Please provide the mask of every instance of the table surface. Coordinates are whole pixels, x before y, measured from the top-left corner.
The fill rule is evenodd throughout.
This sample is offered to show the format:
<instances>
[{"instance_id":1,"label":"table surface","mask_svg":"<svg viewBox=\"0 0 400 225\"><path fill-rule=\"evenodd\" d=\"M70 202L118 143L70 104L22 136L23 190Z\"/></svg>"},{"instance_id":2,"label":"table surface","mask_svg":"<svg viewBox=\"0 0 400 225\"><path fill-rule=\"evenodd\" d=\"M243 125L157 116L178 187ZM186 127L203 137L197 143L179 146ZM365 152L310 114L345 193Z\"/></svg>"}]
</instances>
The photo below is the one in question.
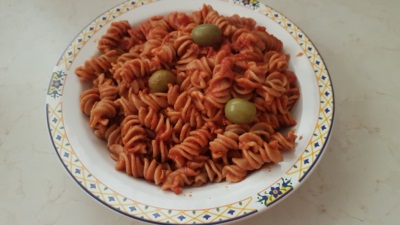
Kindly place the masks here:
<instances>
[{"instance_id":1,"label":"table surface","mask_svg":"<svg viewBox=\"0 0 400 225\"><path fill-rule=\"evenodd\" d=\"M266 0L262 1L282 13L299 26L311 39L322 55L331 74L336 94L336 114L334 131L328 148L322 160L305 184L277 206L242 223L258 225L270 224L398 224L400 217L400 137L398 132L400 108L400 78L398 66L400 55L400 1L354 0L293 0L289 1ZM59 57L73 37L94 18L122 1L71 0L67 1L35 0L0 0L0 7L0 78L0 173L2 180L0 184L0 224L97 224L129 224L140 225L147 224L120 215L98 204L75 184L61 166L49 141L45 118L45 98L51 72Z\"/></svg>"}]
</instances>

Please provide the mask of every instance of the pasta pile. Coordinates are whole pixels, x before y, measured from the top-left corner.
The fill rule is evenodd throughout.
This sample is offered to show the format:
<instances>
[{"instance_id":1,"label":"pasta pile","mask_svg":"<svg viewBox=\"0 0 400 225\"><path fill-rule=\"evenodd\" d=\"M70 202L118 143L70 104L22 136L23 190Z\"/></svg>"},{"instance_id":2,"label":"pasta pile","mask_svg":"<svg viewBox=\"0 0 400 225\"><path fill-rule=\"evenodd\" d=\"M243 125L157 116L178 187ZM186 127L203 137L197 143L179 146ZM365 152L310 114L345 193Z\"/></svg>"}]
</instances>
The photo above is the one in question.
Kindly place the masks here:
<instances>
[{"instance_id":1,"label":"pasta pile","mask_svg":"<svg viewBox=\"0 0 400 225\"><path fill-rule=\"evenodd\" d=\"M289 56L282 52L283 45L281 41L267 32L265 27L256 25L254 19L237 16L222 16L209 5L204 5L201 9L190 14L175 11L166 16L156 16L133 28L127 21L114 22L98 42L98 49L101 54L94 56L74 71L82 82L93 82L92 87L82 92L80 98L80 106L83 113L90 117L89 124L96 136L106 141L110 156L116 161L115 168L131 176L153 182L164 190L169 190L179 194L184 186L198 186L211 182L240 182L252 171L259 169L265 164L276 163L283 161L281 152L295 149L296 136L293 130L285 135L279 132L279 128L292 126L297 124L290 111L300 94L295 73L288 71ZM224 116L224 105L232 98L246 99L256 106L256 119L248 124L234 124ZM213 46L200 46L192 41L191 32L198 24L215 24L222 30L222 37L219 43ZM169 84L167 93L150 92L147 81L152 73L160 69L170 70L176 76L177 84Z\"/></svg>"}]
</instances>

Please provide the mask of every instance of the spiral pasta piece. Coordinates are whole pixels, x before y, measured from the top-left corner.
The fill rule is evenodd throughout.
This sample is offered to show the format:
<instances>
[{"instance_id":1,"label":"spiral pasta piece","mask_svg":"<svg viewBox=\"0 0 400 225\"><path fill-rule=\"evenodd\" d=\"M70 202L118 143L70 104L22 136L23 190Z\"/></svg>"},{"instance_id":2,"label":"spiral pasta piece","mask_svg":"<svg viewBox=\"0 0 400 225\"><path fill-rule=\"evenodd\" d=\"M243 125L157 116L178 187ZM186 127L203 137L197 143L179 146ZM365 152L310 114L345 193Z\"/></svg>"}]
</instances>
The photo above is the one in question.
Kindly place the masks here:
<instances>
[{"instance_id":1,"label":"spiral pasta piece","mask_svg":"<svg viewBox=\"0 0 400 225\"><path fill-rule=\"evenodd\" d=\"M256 21L254 19L250 18L245 18L238 16L240 15L235 14L233 15L227 18L227 19L229 22L231 24L237 27L238 28L242 28L250 30L254 29L255 25L256 25Z\"/></svg>"},{"instance_id":2,"label":"spiral pasta piece","mask_svg":"<svg viewBox=\"0 0 400 225\"><path fill-rule=\"evenodd\" d=\"M275 130L271 124L266 122L256 122L249 130L249 132L257 135L263 139L264 141L268 141L275 132Z\"/></svg>"},{"instance_id":3,"label":"spiral pasta piece","mask_svg":"<svg viewBox=\"0 0 400 225\"><path fill-rule=\"evenodd\" d=\"M138 45L135 46L131 48L130 48L129 52L121 54L118 58L117 57L116 63L113 64L112 72L115 73L116 70L122 65L126 62L135 59L140 58L140 55L142 51L142 46Z\"/></svg>"},{"instance_id":4,"label":"spiral pasta piece","mask_svg":"<svg viewBox=\"0 0 400 225\"><path fill-rule=\"evenodd\" d=\"M213 159L217 159L226 157L228 151L233 150L238 150L239 146L238 144L239 138L239 136L247 131L248 131L248 127L244 125L230 124L232 125L228 125L225 129L225 132L222 134L218 134L216 138L212 141L210 143L210 148L211 154Z\"/></svg>"},{"instance_id":5,"label":"spiral pasta piece","mask_svg":"<svg viewBox=\"0 0 400 225\"><path fill-rule=\"evenodd\" d=\"M115 169L121 171L125 171L126 174L132 176L136 178L140 178L143 177L144 166L143 159L142 155L137 155L133 153L128 153L124 151L122 146L120 145L113 145L110 151L114 154L118 155L118 158L115 165Z\"/></svg>"},{"instance_id":6,"label":"spiral pasta piece","mask_svg":"<svg viewBox=\"0 0 400 225\"><path fill-rule=\"evenodd\" d=\"M223 167L222 172L222 176L225 177L226 181L231 182L239 182L243 180L244 180L248 173L247 170L243 169L237 165L227 165Z\"/></svg>"},{"instance_id":7,"label":"spiral pasta piece","mask_svg":"<svg viewBox=\"0 0 400 225\"><path fill-rule=\"evenodd\" d=\"M114 102L110 100L99 100L101 101L95 103L90 113L90 127L92 128L96 128L96 126L101 125L105 126L108 125L110 119L116 116L117 112L116 106Z\"/></svg>"},{"instance_id":8,"label":"spiral pasta piece","mask_svg":"<svg viewBox=\"0 0 400 225\"><path fill-rule=\"evenodd\" d=\"M208 81L211 79L212 75L212 71L205 57L200 58L202 59L197 59L193 61L187 65L187 69L188 77L190 77L190 81L192 85L193 86L199 89L206 89Z\"/></svg>"},{"instance_id":9,"label":"spiral pasta piece","mask_svg":"<svg viewBox=\"0 0 400 225\"><path fill-rule=\"evenodd\" d=\"M121 130L120 126L116 124L113 124L107 128L104 134L104 139L107 140L107 146L108 148L113 145L115 144L119 144L119 146L122 142L121 135Z\"/></svg>"},{"instance_id":10,"label":"spiral pasta piece","mask_svg":"<svg viewBox=\"0 0 400 225\"><path fill-rule=\"evenodd\" d=\"M269 63L269 69L268 69L270 73L277 72L282 72L286 70L287 70L288 66L289 55L286 55L278 52L272 51L268 51L270 52L265 53L264 57L264 61Z\"/></svg>"},{"instance_id":11,"label":"spiral pasta piece","mask_svg":"<svg viewBox=\"0 0 400 225\"><path fill-rule=\"evenodd\" d=\"M153 57L154 56L153 52L154 52L153 50L161 46L162 44L162 39L158 38L156 39L152 39L148 40L143 44L141 54L140 52L140 57L143 59L149 59Z\"/></svg>"},{"instance_id":12,"label":"spiral pasta piece","mask_svg":"<svg viewBox=\"0 0 400 225\"><path fill-rule=\"evenodd\" d=\"M100 97L98 88L94 88L86 90L80 94L80 108L83 113L89 116L91 113L91 111L96 102L100 101Z\"/></svg>"},{"instance_id":13,"label":"spiral pasta piece","mask_svg":"<svg viewBox=\"0 0 400 225\"><path fill-rule=\"evenodd\" d=\"M214 162L214 161L207 158L208 157L202 156L204 157L197 157L192 161L188 162L188 167L193 170L200 169L200 172L195 176L193 181L192 186L200 186L210 181L211 182L221 182L224 178L222 175L222 171L223 165L222 163Z\"/></svg>"},{"instance_id":14,"label":"spiral pasta piece","mask_svg":"<svg viewBox=\"0 0 400 225\"><path fill-rule=\"evenodd\" d=\"M277 120L278 120L280 125L286 127L295 126L297 124L296 120L295 120L290 112L286 113L288 114L283 114L277 115Z\"/></svg>"},{"instance_id":15,"label":"spiral pasta piece","mask_svg":"<svg viewBox=\"0 0 400 225\"><path fill-rule=\"evenodd\" d=\"M134 80L138 78L142 78L150 74L160 68L160 64L156 62L148 60L149 59L133 59L133 60L125 62L120 69L117 70L113 76L121 86L129 86Z\"/></svg>"},{"instance_id":16,"label":"spiral pasta piece","mask_svg":"<svg viewBox=\"0 0 400 225\"><path fill-rule=\"evenodd\" d=\"M143 23L138 27L142 32L145 36L147 40L148 40L152 39L150 35L153 30L156 29L163 29L169 32L171 29L171 28L166 18L161 16L152 16L147 22Z\"/></svg>"},{"instance_id":17,"label":"spiral pasta piece","mask_svg":"<svg viewBox=\"0 0 400 225\"><path fill-rule=\"evenodd\" d=\"M193 177L194 177L199 173L189 168L179 168L168 175L167 179L165 181L162 185L162 189L165 190L170 190L174 192L176 194L178 194L182 192L182 187L185 185L189 185L193 183Z\"/></svg>"},{"instance_id":18,"label":"spiral pasta piece","mask_svg":"<svg viewBox=\"0 0 400 225\"><path fill-rule=\"evenodd\" d=\"M176 60L176 51L172 44L170 43L166 43L152 50L152 52L157 60L158 61L164 66L164 68L170 69L170 64L171 66L172 62Z\"/></svg>"},{"instance_id":19,"label":"spiral pasta piece","mask_svg":"<svg viewBox=\"0 0 400 225\"><path fill-rule=\"evenodd\" d=\"M163 93L150 93L150 94L144 91L140 91L138 95L139 99L138 101L140 101L146 106L156 111L158 111L162 108L164 108L168 106L167 99L167 95ZM136 97L136 95L132 95L132 97Z\"/></svg>"},{"instance_id":20,"label":"spiral pasta piece","mask_svg":"<svg viewBox=\"0 0 400 225\"><path fill-rule=\"evenodd\" d=\"M213 76L209 83L209 88L206 89L205 94L205 100L212 104L215 108L223 108L224 104L231 98L231 94L230 89L233 81L234 75L233 71L231 69L232 63L230 59L226 58L220 63L216 66L213 72Z\"/></svg>"},{"instance_id":21,"label":"spiral pasta piece","mask_svg":"<svg viewBox=\"0 0 400 225\"><path fill-rule=\"evenodd\" d=\"M143 107L139 109L139 117L138 115L139 120L145 127L150 128L150 129L155 131L156 135L155 140L159 140L164 141L169 140L172 134L173 130L173 128L170 122L169 118L164 118L166 117L162 114L158 114L152 109L147 110L147 109Z\"/></svg>"},{"instance_id":22,"label":"spiral pasta piece","mask_svg":"<svg viewBox=\"0 0 400 225\"><path fill-rule=\"evenodd\" d=\"M173 127L172 138L171 136L173 144L177 144L181 143L188 137L192 127L189 123L183 121L183 119L179 119L175 124Z\"/></svg>"},{"instance_id":23,"label":"spiral pasta piece","mask_svg":"<svg viewBox=\"0 0 400 225\"><path fill-rule=\"evenodd\" d=\"M133 45L134 44L138 44L135 46L140 46L140 44L144 43L146 40L146 38L144 34L140 28L138 27L136 27L132 29L128 29L127 31L129 35L130 39Z\"/></svg>"},{"instance_id":24,"label":"spiral pasta piece","mask_svg":"<svg viewBox=\"0 0 400 225\"><path fill-rule=\"evenodd\" d=\"M239 137L239 148L241 149L243 156L240 158L234 158L233 157L232 162L241 168L247 170L253 170L258 169L264 164L264 160L261 156L260 158L258 153L261 151L264 142L261 137L253 133L248 132L244 134Z\"/></svg>"},{"instance_id":25,"label":"spiral pasta piece","mask_svg":"<svg viewBox=\"0 0 400 225\"><path fill-rule=\"evenodd\" d=\"M138 117L136 116L131 115L126 117L125 118L121 123L121 130L122 142L124 146L124 151L130 153L138 153L143 154L147 153L147 148L146 144L147 140L146 133L144 129L141 125L141 123Z\"/></svg>"},{"instance_id":26,"label":"spiral pasta piece","mask_svg":"<svg viewBox=\"0 0 400 225\"><path fill-rule=\"evenodd\" d=\"M265 27L257 26L255 30L251 31L256 35L257 35L264 44L265 46L265 52L273 51L278 52L282 52L283 47L283 43L277 38L273 35L266 32L266 28Z\"/></svg>"},{"instance_id":27,"label":"spiral pasta piece","mask_svg":"<svg viewBox=\"0 0 400 225\"><path fill-rule=\"evenodd\" d=\"M253 62L248 64L248 68L244 73L243 75L240 74L235 76L234 81L232 88L232 93L234 97L237 97L249 100L250 99L252 98L254 93L254 89L262 87L265 81L266 77L266 66L261 64L257 64Z\"/></svg>"},{"instance_id":28,"label":"spiral pasta piece","mask_svg":"<svg viewBox=\"0 0 400 225\"><path fill-rule=\"evenodd\" d=\"M75 69L75 74L79 77L81 82L89 81L93 81L94 80L101 74L108 72L108 70L112 68L112 63L116 61L118 55L117 51L110 51L105 54L98 56L93 56L90 60L86 60L83 66L80 66Z\"/></svg>"},{"instance_id":29,"label":"spiral pasta piece","mask_svg":"<svg viewBox=\"0 0 400 225\"><path fill-rule=\"evenodd\" d=\"M286 94L288 98L288 108L290 111L296 102L300 97L300 91L298 86L297 85L297 78L294 72L290 71L286 71L285 74L286 77L289 83L289 87L286 93Z\"/></svg>"},{"instance_id":30,"label":"spiral pasta piece","mask_svg":"<svg viewBox=\"0 0 400 225\"><path fill-rule=\"evenodd\" d=\"M168 23L171 27L171 28L175 30L179 30L183 29L189 24L193 22L193 18L192 20L186 13L178 12L172 12L174 13L170 13L166 19L167 19Z\"/></svg>"},{"instance_id":31,"label":"spiral pasta piece","mask_svg":"<svg viewBox=\"0 0 400 225\"><path fill-rule=\"evenodd\" d=\"M191 44L187 49L177 61L175 66L178 71L186 71L186 67L189 63L197 58L199 54L199 46L196 44Z\"/></svg>"},{"instance_id":32,"label":"spiral pasta piece","mask_svg":"<svg viewBox=\"0 0 400 225\"><path fill-rule=\"evenodd\" d=\"M192 12L191 16L196 24L200 24L204 23L204 20L209 13L213 11L215 11L212 7L212 6L204 4L201 10Z\"/></svg>"},{"instance_id":33,"label":"spiral pasta piece","mask_svg":"<svg viewBox=\"0 0 400 225\"><path fill-rule=\"evenodd\" d=\"M253 133L249 132L244 134L239 137L239 146L242 150L242 157L238 158L233 158L232 161L235 165L241 168L241 169L249 171L258 169L266 163L273 162L282 162L283 158L279 149L278 148L278 141L273 141L269 143L265 142L261 137Z\"/></svg>"},{"instance_id":34,"label":"spiral pasta piece","mask_svg":"<svg viewBox=\"0 0 400 225\"><path fill-rule=\"evenodd\" d=\"M107 32L100 39L98 44L98 48L100 52L105 53L114 49L117 49L119 46L121 41L124 36L128 35L128 31L132 28L131 27L128 21L124 20L125 21L112 22L110 28L108 28Z\"/></svg>"},{"instance_id":35,"label":"spiral pasta piece","mask_svg":"<svg viewBox=\"0 0 400 225\"><path fill-rule=\"evenodd\" d=\"M217 182L217 183L222 181L224 177L223 176L222 171L223 165L222 163L218 163L212 160L208 159L205 163L204 166L204 170L206 173L209 181L213 182Z\"/></svg>"},{"instance_id":36,"label":"spiral pasta piece","mask_svg":"<svg viewBox=\"0 0 400 225\"><path fill-rule=\"evenodd\" d=\"M157 140L152 140L151 143L151 152L153 159L155 159L163 163L167 162L168 160L168 152L170 147L167 141Z\"/></svg>"},{"instance_id":37,"label":"spiral pasta piece","mask_svg":"<svg viewBox=\"0 0 400 225\"><path fill-rule=\"evenodd\" d=\"M253 58L249 58L250 60L255 61L255 60L260 59L265 48L265 46L264 42L262 42L258 36L248 30L242 29L241 28L240 32L235 32L232 38L233 40L233 47L236 51L249 50L251 51L249 52L257 52L260 54L258 55L252 59Z\"/></svg>"},{"instance_id":38,"label":"spiral pasta piece","mask_svg":"<svg viewBox=\"0 0 400 225\"><path fill-rule=\"evenodd\" d=\"M100 99L113 100L115 100L118 96L119 89L115 84L113 80L109 78L106 78L104 74L102 74L95 80L94 81L94 86L97 86L99 93L99 95Z\"/></svg>"},{"instance_id":39,"label":"spiral pasta piece","mask_svg":"<svg viewBox=\"0 0 400 225\"><path fill-rule=\"evenodd\" d=\"M193 131L190 132L188 137L181 143L171 148L168 155L175 163L178 168L182 168L183 167L186 160L190 160L194 158L196 156L200 155L201 153L204 149L203 148L207 146L210 139L211 139L211 135L207 129L203 128Z\"/></svg>"},{"instance_id":40,"label":"spiral pasta piece","mask_svg":"<svg viewBox=\"0 0 400 225\"><path fill-rule=\"evenodd\" d=\"M278 132L273 135L272 138L272 139L277 141L279 146L279 149L283 151L287 151L292 150L295 148L295 140L297 137L294 133L294 131L292 130L285 136Z\"/></svg>"},{"instance_id":41,"label":"spiral pasta piece","mask_svg":"<svg viewBox=\"0 0 400 225\"><path fill-rule=\"evenodd\" d=\"M273 127L274 131L282 127L281 122L278 118L278 116L269 112L265 112L259 112L258 114L255 122L265 122L269 124ZM263 101L265 100L261 99L262 102L265 102Z\"/></svg>"},{"instance_id":42,"label":"spiral pasta piece","mask_svg":"<svg viewBox=\"0 0 400 225\"><path fill-rule=\"evenodd\" d=\"M208 51L207 56L207 60L210 67L214 69L216 65L220 64L225 58L232 56L232 53L230 48L228 44L226 43L223 43L218 51L216 51L212 48Z\"/></svg>"},{"instance_id":43,"label":"spiral pasta piece","mask_svg":"<svg viewBox=\"0 0 400 225\"><path fill-rule=\"evenodd\" d=\"M210 10L204 19L204 23L213 24L217 25L221 30L223 35L226 36L228 36L235 31L236 27L232 25L226 17L222 16L220 16L218 12L214 10L211 11Z\"/></svg>"},{"instance_id":44,"label":"spiral pasta piece","mask_svg":"<svg viewBox=\"0 0 400 225\"><path fill-rule=\"evenodd\" d=\"M261 87L256 89L256 91L259 96L264 98L266 105L270 105L274 102L275 98L279 98L287 92L289 88L289 84L285 76L282 74L278 72L274 72L274 73L268 75L265 81Z\"/></svg>"},{"instance_id":45,"label":"spiral pasta piece","mask_svg":"<svg viewBox=\"0 0 400 225\"><path fill-rule=\"evenodd\" d=\"M160 40L164 38L164 37L168 35L168 33L169 33L167 29L163 27L153 27L148 33L146 36L146 37L148 40L155 39Z\"/></svg>"},{"instance_id":46,"label":"spiral pasta piece","mask_svg":"<svg viewBox=\"0 0 400 225\"><path fill-rule=\"evenodd\" d=\"M161 184L165 181L171 172L172 171L168 168L164 168L163 164L160 164L154 159L150 161L148 158L145 158L144 161L143 176L146 180L154 182L156 185Z\"/></svg>"}]
</instances>

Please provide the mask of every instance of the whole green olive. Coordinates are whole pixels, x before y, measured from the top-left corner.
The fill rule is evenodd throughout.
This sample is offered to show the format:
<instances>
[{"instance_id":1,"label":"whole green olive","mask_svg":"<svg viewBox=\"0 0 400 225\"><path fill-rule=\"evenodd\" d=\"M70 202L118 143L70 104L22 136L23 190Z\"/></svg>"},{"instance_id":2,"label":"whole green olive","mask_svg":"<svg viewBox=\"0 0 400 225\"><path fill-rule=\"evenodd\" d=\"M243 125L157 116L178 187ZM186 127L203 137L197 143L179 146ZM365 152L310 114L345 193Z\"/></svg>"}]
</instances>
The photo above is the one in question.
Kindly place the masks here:
<instances>
[{"instance_id":1,"label":"whole green olive","mask_svg":"<svg viewBox=\"0 0 400 225\"><path fill-rule=\"evenodd\" d=\"M168 91L168 85L169 83L174 84L176 83L176 79L175 75L171 72L167 70L158 70L152 74L148 81L148 85L151 91L154 92L164 92L164 93Z\"/></svg>"},{"instance_id":2,"label":"whole green olive","mask_svg":"<svg viewBox=\"0 0 400 225\"><path fill-rule=\"evenodd\" d=\"M255 120L256 114L256 108L254 104L244 99L236 98L229 100L225 106L224 110L226 118L230 120L232 122L238 124L246 124L250 123Z\"/></svg>"},{"instance_id":3,"label":"whole green olive","mask_svg":"<svg viewBox=\"0 0 400 225\"><path fill-rule=\"evenodd\" d=\"M202 24L193 28L191 34L193 41L201 46L208 46L213 45L219 42L221 38L221 33L222 35L221 29L217 26L213 24Z\"/></svg>"}]
</instances>

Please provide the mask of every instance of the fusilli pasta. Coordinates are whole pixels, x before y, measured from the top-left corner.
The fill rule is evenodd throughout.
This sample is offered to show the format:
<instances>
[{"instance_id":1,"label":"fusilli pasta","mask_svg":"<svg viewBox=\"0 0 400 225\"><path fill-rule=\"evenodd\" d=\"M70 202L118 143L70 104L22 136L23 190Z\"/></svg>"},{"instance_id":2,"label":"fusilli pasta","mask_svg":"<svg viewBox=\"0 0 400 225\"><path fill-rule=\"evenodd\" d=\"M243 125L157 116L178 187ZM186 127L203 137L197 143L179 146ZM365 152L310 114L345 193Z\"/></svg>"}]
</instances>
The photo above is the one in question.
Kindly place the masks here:
<instances>
[{"instance_id":1,"label":"fusilli pasta","mask_svg":"<svg viewBox=\"0 0 400 225\"><path fill-rule=\"evenodd\" d=\"M283 43L267 31L266 27L258 26L253 19L237 16L222 16L208 4L201 9L190 14L175 11L166 16L156 16L137 26L131 26L128 21L113 22L107 31L98 42L99 55L89 59L74 71L82 82L92 82L93 86L80 94L80 107L83 113L89 117L89 125L98 137L106 140L110 156L116 161L115 169L134 177L141 178L161 186L162 190L170 190L179 194L184 186L199 186L211 182L238 182L244 179L251 171L260 169L264 164L283 162L282 151L294 150L296 137L293 130L286 134L280 133L279 128L294 126L296 121L290 112L300 95L296 75L288 69L289 55L283 53ZM253 122L246 124L234 124L224 115L224 107L231 98L244 99L253 103L256 109L256 117ZM215 24L221 31L221 39L218 44L211 46L201 46L192 40L191 31L199 24ZM162 69L171 71L176 76L176 84L168 84L168 91L164 93L152 92L148 86L149 77L156 71Z\"/></svg>"}]
</instances>

